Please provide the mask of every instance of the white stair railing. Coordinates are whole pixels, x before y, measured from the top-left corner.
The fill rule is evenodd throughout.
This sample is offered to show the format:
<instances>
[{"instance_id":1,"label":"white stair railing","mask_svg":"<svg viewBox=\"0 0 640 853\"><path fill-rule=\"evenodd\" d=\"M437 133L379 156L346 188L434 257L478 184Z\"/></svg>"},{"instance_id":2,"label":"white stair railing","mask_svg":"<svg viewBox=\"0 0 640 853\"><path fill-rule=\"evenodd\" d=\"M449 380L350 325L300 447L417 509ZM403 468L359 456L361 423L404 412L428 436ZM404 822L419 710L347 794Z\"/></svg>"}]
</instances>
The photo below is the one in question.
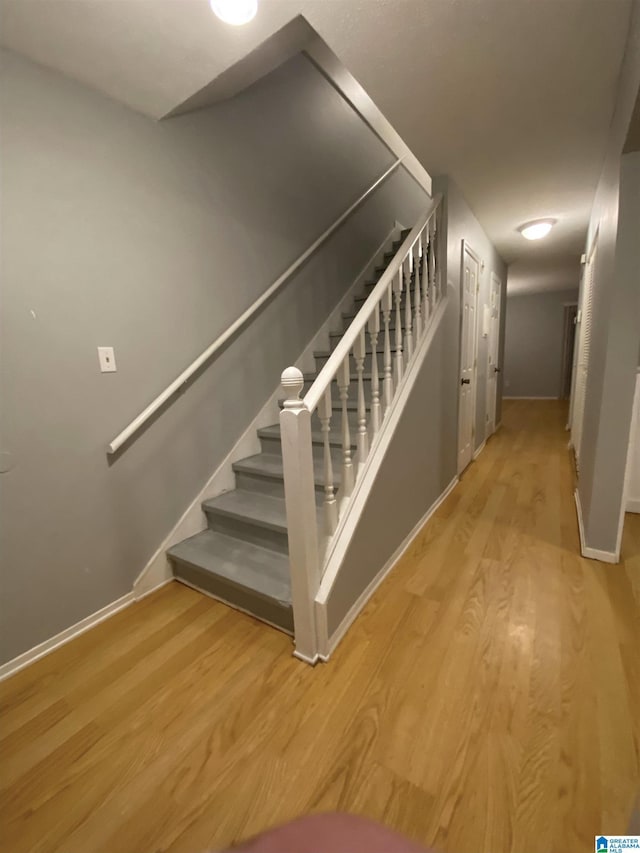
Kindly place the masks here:
<instances>
[{"instance_id":1,"label":"white stair railing","mask_svg":"<svg viewBox=\"0 0 640 853\"><path fill-rule=\"evenodd\" d=\"M317 659L314 601L321 580L324 554L346 508L355 485L365 469L368 455L392 409L407 370L429 328L435 309L442 296L438 252L438 220L441 197L437 197L408 235L306 394L301 398L304 382L302 372L294 367L286 368L281 379L286 398L280 417L296 652L296 657L313 662ZM314 459L312 447L312 417L316 412L323 439L321 461ZM332 455L330 436L333 422L338 422L341 447L338 459ZM383 388L381 401L377 346L381 330L383 335L382 382ZM369 364L370 395L367 401L365 376ZM318 528L317 502L322 506L322 521ZM392 356L392 337L396 351ZM353 457L354 437L357 453Z\"/></svg>"}]
</instances>

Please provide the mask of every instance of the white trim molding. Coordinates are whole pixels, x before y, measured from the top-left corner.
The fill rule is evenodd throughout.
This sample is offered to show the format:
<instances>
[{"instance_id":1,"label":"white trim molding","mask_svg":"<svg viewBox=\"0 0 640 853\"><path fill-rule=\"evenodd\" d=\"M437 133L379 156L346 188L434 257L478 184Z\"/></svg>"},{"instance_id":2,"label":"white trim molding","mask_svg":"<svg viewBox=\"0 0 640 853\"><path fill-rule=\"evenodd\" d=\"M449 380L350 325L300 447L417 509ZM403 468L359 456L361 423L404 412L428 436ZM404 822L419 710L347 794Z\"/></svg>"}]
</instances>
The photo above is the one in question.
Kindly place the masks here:
<instances>
[{"instance_id":1,"label":"white trim molding","mask_svg":"<svg viewBox=\"0 0 640 853\"><path fill-rule=\"evenodd\" d=\"M578 488L574 492L574 496L576 507L580 540L580 547L582 556L589 559L592 559L611 564L615 564L619 562L619 554L612 552L604 551L588 547L585 543L583 517L581 503Z\"/></svg>"},{"instance_id":2,"label":"white trim molding","mask_svg":"<svg viewBox=\"0 0 640 853\"><path fill-rule=\"evenodd\" d=\"M84 618L78 622L0 666L0 681L4 680L45 656L95 627L120 611L150 594L173 580L172 576L152 589L138 596L131 591L92 614Z\"/></svg>"},{"instance_id":3,"label":"white trim molding","mask_svg":"<svg viewBox=\"0 0 640 853\"><path fill-rule=\"evenodd\" d=\"M130 592L94 613L39 644L0 666L0 681L9 677L90 629L131 604L135 600L134 593Z\"/></svg>"},{"instance_id":4,"label":"white trim molding","mask_svg":"<svg viewBox=\"0 0 640 853\"><path fill-rule=\"evenodd\" d=\"M474 462L480 455L485 448L488 439L485 439L480 445L474 452L472 458Z\"/></svg>"},{"instance_id":5,"label":"white trim molding","mask_svg":"<svg viewBox=\"0 0 640 853\"><path fill-rule=\"evenodd\" d=\"M321 661L327 662L332 654L370 598L400 560L419 532L435 513L460 481L457 474L443 492L416 524L380 570L363 591L351 607L333 634L329 638L326 622L326 607L318 608L318 617L322 613L322 619L319 623L326 639L325 651L317 655Z\"/></svg>"}]
</instances>

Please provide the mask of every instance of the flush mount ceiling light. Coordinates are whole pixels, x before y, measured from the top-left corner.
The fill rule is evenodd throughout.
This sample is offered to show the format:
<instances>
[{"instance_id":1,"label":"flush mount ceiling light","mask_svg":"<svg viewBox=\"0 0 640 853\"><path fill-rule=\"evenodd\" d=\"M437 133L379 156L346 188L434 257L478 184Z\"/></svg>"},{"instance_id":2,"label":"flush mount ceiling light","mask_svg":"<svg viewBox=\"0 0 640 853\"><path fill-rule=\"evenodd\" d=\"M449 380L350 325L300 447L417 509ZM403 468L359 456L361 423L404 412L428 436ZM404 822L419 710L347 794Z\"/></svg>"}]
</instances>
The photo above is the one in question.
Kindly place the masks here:
<instances>
[{"instance_id":1,"label":"flush mount ceiling light","mask_svg":"<svg viewBox=\"0 0 640 853\"><path fill-rule=\"evenodd\" d=\"M252 20L255 16L257 12L257 0L210 0L210 5L212 10L220 19L226 23L237 26L245 24Z\"/></svg>"},{"instance_id":2,"label":"flush mount ceiling light","mask_svg":"<svg viewBox=\"0 0 640 853\"><path fill-rule=\"evenodd\" d=\"M529 240L536 240L541 239L548 235L552 228L556 223L556 219L544 219L540 220L536 220L526 223L518 228L523 237Z\"/></svg>"}]
</instances>

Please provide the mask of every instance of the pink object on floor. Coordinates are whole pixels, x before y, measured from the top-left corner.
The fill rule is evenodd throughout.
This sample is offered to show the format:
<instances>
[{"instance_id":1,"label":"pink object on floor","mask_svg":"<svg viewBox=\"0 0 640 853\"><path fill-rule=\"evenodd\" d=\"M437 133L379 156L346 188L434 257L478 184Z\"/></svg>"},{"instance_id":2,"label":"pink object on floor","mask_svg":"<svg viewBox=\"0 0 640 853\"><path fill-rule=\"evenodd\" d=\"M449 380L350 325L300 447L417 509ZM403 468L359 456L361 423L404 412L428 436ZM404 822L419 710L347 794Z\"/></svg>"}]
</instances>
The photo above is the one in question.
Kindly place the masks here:
<instances>
[{"instance_id":1,"label":"pink object on floor","mask_svg":"<svg viewBox=\"0 0 640 853\"><path fill-rule=\"evenodd\" d=\"M233 850L241 853L430 853L426 849L381 825L367 819L346 814L322 814L304 817L282 826L271 829L243 843Z\"/></svg>"}]
</instances>

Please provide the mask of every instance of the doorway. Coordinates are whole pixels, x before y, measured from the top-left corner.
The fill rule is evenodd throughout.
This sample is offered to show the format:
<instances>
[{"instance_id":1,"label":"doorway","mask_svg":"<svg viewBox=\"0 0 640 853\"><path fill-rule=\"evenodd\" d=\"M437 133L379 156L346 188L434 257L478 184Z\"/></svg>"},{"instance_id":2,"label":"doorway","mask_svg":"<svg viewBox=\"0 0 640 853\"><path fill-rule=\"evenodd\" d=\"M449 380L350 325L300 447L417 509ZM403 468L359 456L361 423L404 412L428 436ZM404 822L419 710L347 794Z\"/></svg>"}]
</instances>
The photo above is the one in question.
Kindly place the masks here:
<instances>
[{"instance_id":1,"label":"doorway","mask_svg":"<svg viewBox=\"0 0 640 853\"><path fill-rule=\"evenodd\" d=\"M463 240L462 247L462 300L459 403L458 473L462 472L472 460L474 431L476 376L477 305L480 270L480 259Z\"/></svg>"},{"instance_id":2,"label":"doorway","mask_svg":"<svg viewBox=\"0 0 640 853\"><path fill-rule=\"evenodd\" d=\"M500 372L499 359L499 341L501 294L502 287L500 279L492 272L490 283L488 343L487 388L486 398L487 402L486 416L487 426L486 434L487 438L495 432L498 376Z\"/></svg>"},{"instance_id":3,"label":"doorway","mask_svg":"<svg viewBox=\"0 0 640 853\"><path fill-rule=\"evenodd\" d=\"M563 306L564 310L563 331L563 342L561 372L560 399L569 399L571 392L577 317L577 304L567 304Z\"/></svg>"}]
</instances>

